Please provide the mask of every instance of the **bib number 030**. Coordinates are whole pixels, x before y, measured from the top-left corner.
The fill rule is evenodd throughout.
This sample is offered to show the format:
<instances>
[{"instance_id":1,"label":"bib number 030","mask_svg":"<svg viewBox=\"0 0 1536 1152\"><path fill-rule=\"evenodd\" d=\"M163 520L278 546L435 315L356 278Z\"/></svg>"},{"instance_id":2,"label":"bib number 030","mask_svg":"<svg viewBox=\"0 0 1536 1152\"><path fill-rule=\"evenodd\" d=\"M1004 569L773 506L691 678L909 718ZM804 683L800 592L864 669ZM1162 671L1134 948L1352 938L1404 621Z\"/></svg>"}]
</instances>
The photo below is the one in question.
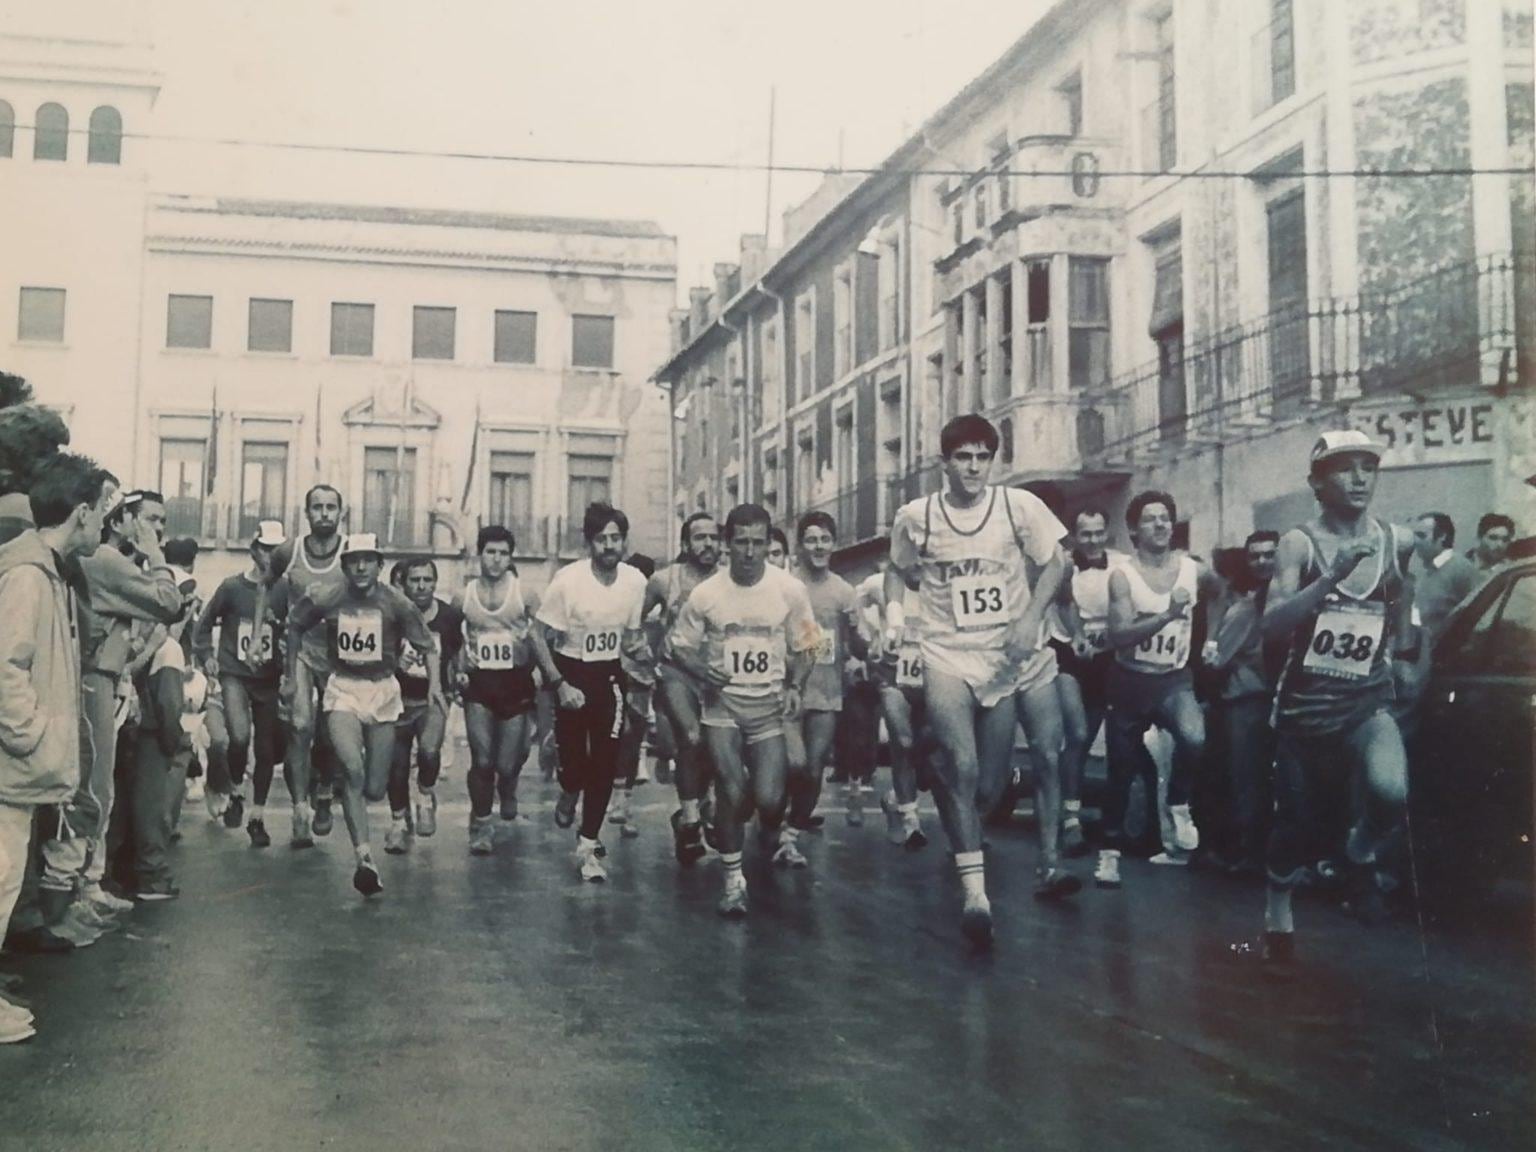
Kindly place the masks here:
<instances>
[{"instance_id":1,"label":"bib number 030","mask_svg":"<svg viewBox=\"0 0 1536 1152\"><path fill-rule=\"evenodd\" d=\"M598 662L618 659L620 647L620 631L610 629L586 632L581 643L581 658L585 661Z\"/></svg>"}]
</instances>

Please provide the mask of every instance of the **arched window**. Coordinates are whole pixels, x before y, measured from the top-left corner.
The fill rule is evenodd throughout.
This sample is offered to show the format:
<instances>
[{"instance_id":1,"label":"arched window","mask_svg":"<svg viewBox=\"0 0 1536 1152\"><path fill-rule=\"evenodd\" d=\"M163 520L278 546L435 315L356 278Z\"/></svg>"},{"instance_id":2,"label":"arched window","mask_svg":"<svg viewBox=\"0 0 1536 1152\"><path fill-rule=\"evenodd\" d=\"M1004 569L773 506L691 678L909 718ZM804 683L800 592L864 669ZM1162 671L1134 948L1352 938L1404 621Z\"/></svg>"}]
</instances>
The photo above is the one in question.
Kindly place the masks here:
<instances>
[{"instance_id":1,"label":"arched window","mask_svg":"<svg viewBox=\"0 0 1536 1152\"><path fill-rule=\"evenodd\" d=\"M35 117L34 142L34 160L67 160L68 144L68 113L60 104L49 102L38 107Z\"/></svg>"},{"instance_id":2,"label":"arched window","mask_svg":"<svg viewBox=\"0 0 1536 1152\"><path fill-rule=\"evenodd\" d=\"M10 158L13 154L15 117L12 105L0 99L0 158Z\"/></svg>"},{"instance_id":3,"label":"arched window","mask_svg":"<svg viewBox=\"0 0 1536 1152\"><path fill-rule=\"evenodd\" d=\"M87 163L119 164L121 159L122 121L120 113L112 106L100 106L92 112L89 123L88 152Z\"/></svg>"}]
</instances>

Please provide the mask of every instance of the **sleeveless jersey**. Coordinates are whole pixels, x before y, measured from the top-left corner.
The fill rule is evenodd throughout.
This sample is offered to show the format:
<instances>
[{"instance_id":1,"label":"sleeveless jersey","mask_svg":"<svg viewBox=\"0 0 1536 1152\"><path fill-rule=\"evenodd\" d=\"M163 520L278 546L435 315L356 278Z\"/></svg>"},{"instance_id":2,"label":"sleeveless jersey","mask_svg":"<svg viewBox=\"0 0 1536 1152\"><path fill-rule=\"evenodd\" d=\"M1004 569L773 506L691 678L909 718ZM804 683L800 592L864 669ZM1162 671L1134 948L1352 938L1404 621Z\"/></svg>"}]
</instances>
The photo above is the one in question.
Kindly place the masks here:
<instances>
[{"instance_id":1,"label":"sleeveless jersey","mask_svg":"<svg viewBox=\"0 0 1536 1152\"><path fill-rule=\"evenodd\" d=\"M1106 549L1106 565L1102 568L1075 569L1071 578L1071 599L1077 609L1084 635L1092 644L1096 654L1107 650L1108 609L1109 601L1109 578L1111 573L1129 562L1127 554Z\"/></svg>"},{"instance_id":2,"label":"sleeveless jersey","mask_svg":"<svg viewBox=\"0 0 1536 1152\"><path fill-rule=\"evenodd\" d=\"M510 669L528 663L527 643L528 627L525 604L517 577L509 574L507 590L500 604L492 607L484 604L481 597L481 582L478 578L468 581L463 594L464 635L467 664L471 668L489 671Z\"/></svg>"},{"instance_id":3,"label":"sleeveless jersey","mask_svg":"<svg viewBox=\"0 0 1536 1152\"><path fill-rule=\"evenodd\" d=\"M1198 565L1188 555L1181 555L1173 588L1183 588L1190 596L1190 611L1132 647L1116 649L1116 659L1124 667L1138 672L1160 675L1172 674L1186 667L1189 661L1193 609L1198 590ZM1165 612L1171 604L1171 592L1159 593L1152 589L1135 564L1128 558L1121 568L1129 584L1132 604L1138 621ZM1105 613L1107 618L1107 573L1105 573Z\"/></svg>"},{"instance_id":4,"label":"sleeveless jersey","mask_svg":"<svg viewBox=\"0 0 1536 1152\"><path fill-rule=\"evenodd\" d=\"M1014 621L1028 609L1032 597L1025 562L1046 563L1061 535L1059 523L1041 505L1041 511L1054 527L1047 542L1021 539L1014 498L1030 495L989 485L979 524L968 529L958 527L941 496L934 494L909 503L898 512L898 525L916 546L925 642L952 651L1000 650ZM904 546L893 541L892 555L899 567L911 567L897 549Z\"/></svg>"},{"instance_id":5,"label":"sleeveless jersey","mask_svg":"<svg viewBox=\"0 0 1536 1152\"><path fill-rule=\"evenodd\" d=\"M905 616L901 646L896 653L895 683L897 687L921 689L924 685L924 665L921 647L924 631L924 623L921 593L903 586L903 605Z\"/></svg>"},{"instance_id":6,"label":"sleeveless jersey","mask_svg":"<svg viewBox=\"0 0 1536 1152\"><path fill-rule=\"evenodd\" d=\"M290 584L290 602L297 605L307 601L323 609L337 603L348 586L340 562L340 542L331 560L317 565L311 561L305 543L306 537L294 543L294 558L287 570L286 577ZM316 625L303 634L300 656L313 668L322 669L328 666L329 643L325 628Z\"/></svg>"},{"instance_id":7,"label":"sleeveless jersey","mask_svg":"<svg viewBox=\"0 0 1536 1152\"><path fill-rule=\"evenodd\" d=\"M1378 548L1372 569L1365 560L1303 620L1291 637L1275 698L1274 725L1277 731L1306 736L1323 736L1345 731L1394 700L1390 658L1391 624L1390 608L1403 586L1395 530L1375 520ZM1323 577L1324 561L1321 545L1308 527L1302 527L1310 552L1300 575L1299 592Z\"/></svg>"}]
</instances>

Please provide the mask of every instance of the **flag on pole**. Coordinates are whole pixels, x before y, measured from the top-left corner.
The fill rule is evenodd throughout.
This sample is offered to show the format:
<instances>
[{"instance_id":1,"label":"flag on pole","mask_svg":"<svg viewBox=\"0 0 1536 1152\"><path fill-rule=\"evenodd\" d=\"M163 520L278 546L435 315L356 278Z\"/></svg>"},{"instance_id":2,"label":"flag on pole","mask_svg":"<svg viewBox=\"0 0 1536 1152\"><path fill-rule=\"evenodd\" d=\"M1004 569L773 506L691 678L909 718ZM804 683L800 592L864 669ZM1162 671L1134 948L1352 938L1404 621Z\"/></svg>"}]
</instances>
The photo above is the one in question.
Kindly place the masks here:
<instances>
[{"instance_id":1,"label":"flag on pole","mask_svg":"<svg viewBox=\"0 0 1536 1152\"><path fill-rule=\"evenodd\" d=\"M205 497L211 497L215 489L218 461L218 451L221 416L218 405L216 381L212 389L210 427L205 478Z\"/></svg>"},{"instance_id":2,"label":"flag on pole","mask_svg":"<svg viewBox=\"0 0 1536 1152\"><path fill-rule=\"evenodd\" d=\"M481 414L480 399L477 394L473 431L469 452L469 458L460 509L461 514L467 513L475 475L478 458L479 437L481 430Z\"/></svg>"}]
</instances>

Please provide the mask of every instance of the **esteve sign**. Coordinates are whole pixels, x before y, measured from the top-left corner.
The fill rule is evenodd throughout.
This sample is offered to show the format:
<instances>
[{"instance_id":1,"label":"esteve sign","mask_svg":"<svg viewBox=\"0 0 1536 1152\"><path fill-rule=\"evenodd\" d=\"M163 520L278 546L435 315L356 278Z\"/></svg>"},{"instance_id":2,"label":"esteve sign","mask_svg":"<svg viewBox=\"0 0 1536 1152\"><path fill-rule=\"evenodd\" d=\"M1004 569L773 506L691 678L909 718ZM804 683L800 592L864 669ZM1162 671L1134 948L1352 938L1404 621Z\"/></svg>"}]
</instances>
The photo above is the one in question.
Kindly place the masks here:
<instances>
[{"instance_id":1,"label":"esteve sign","mask_svg":"<svg viewBox=\"0 0 1536 1152\"><path fill-rule=\"evenodd\" d=\"M1382 463L1385 467L1480 461L1493 457L1496 442L1495 403L1488 401L1467 401L1418 406L1408 405L1387 405L1355 410L1351 414L1354 426L1385 446L1387 451Z\"/></svg>"}]
</instances>

